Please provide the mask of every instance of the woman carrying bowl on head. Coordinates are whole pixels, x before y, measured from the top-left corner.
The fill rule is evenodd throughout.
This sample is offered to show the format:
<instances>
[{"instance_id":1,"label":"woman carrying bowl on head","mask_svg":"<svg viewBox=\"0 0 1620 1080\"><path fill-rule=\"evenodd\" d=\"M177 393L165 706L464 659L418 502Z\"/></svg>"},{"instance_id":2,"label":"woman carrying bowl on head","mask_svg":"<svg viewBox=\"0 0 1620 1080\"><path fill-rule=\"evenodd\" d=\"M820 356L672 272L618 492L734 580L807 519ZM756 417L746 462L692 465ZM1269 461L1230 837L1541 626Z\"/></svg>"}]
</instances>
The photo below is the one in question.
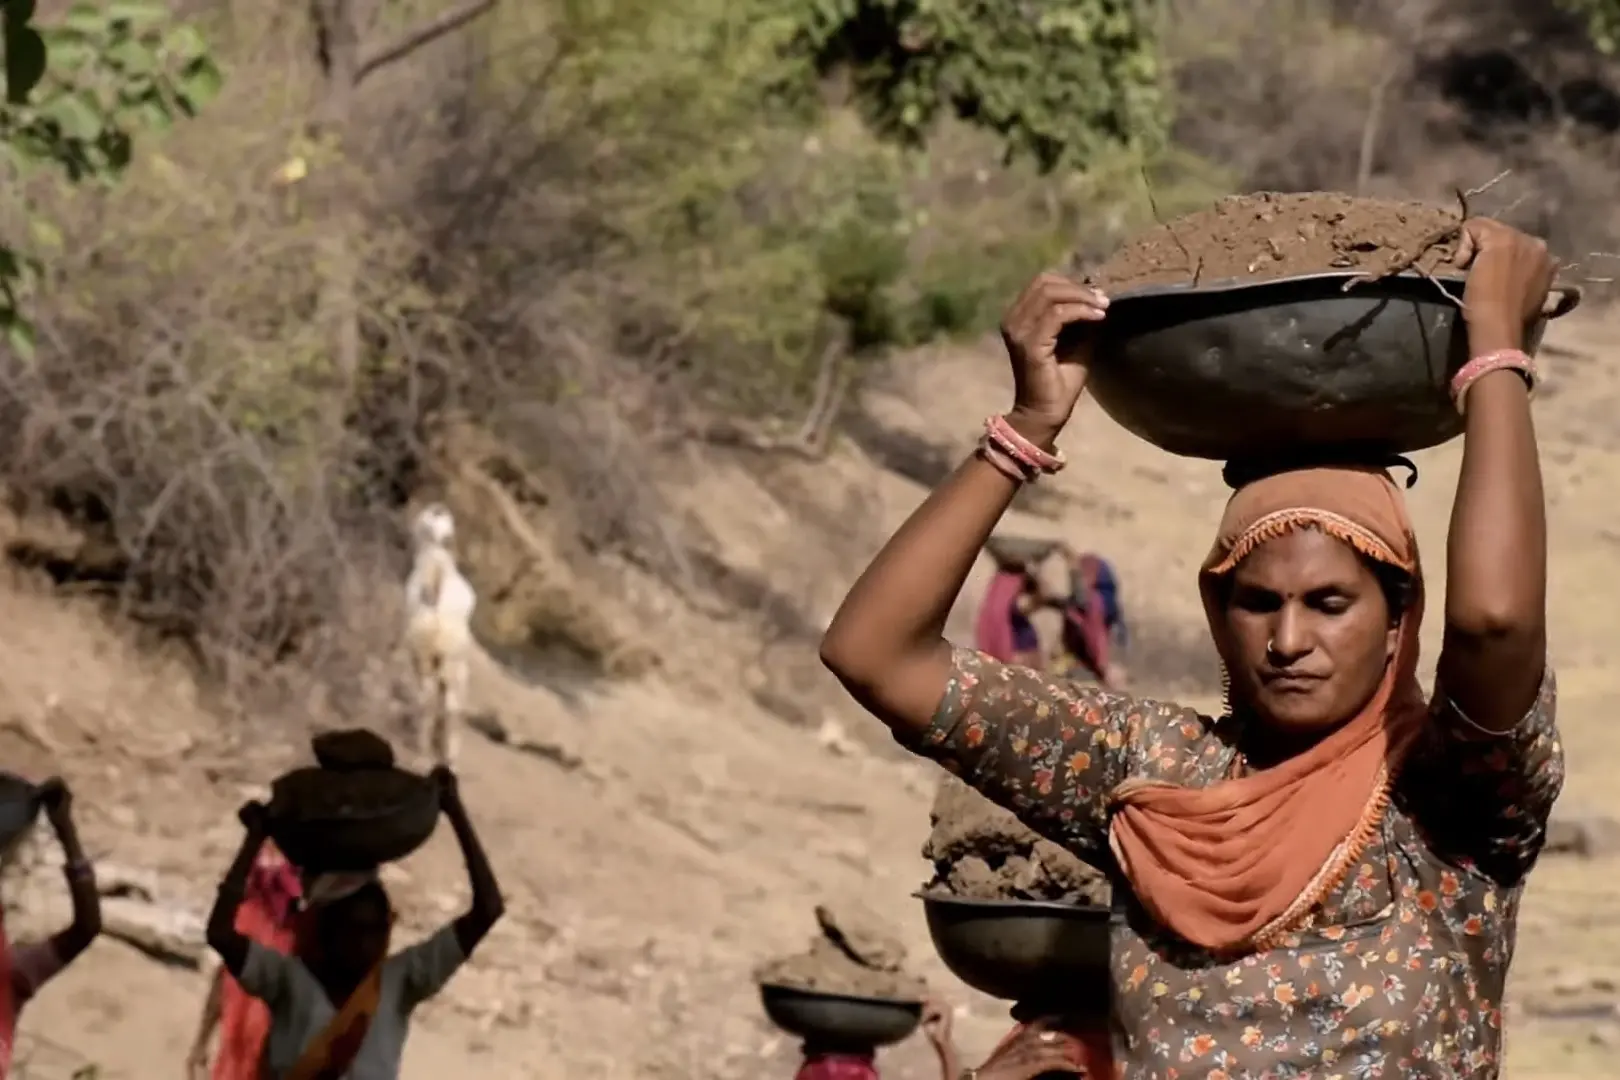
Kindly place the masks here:
<instances>
[{"instance_id":1,"label":"woman carrying bowl on head","mask_svg":"<svg viewBox=\"0 0 1620 1080\"><path fill-rule=\"evenodd\" d=\"M189 1080L260 1080L262 1061L271 1018L267 1006L244 990L221 965L213 974L188 1063ZM284 954L298 955L298 932L302 891L301 877L272 841L265 841L258 852L244 888L244 899L235 916L236 929L250 939ZM218 1046L210 1066L209 1049L216 1029L219 1033Z\"/></svg>"},{"instance_id":2,"label":"woman carrying bowl on head","mask_svg":"<svg viewBox=\"0 0 1620 1080\"><path fill-rule=\"evenodd\" d=\"M1005 1037L979 1067L967 1070L958 1080L1039 1080L1043 1077L1067 1075L1096 1078L1112 1078L1114 1074L1108 1050L1096 1046L1098 1036L1106 1040L1106 1032L1080 1037L1062 1029L1062 1025L1044 1020L1020 1025Z\"/></svg>"},{"instance_id":3,"label":"woman carrying bowl on head","mask_svg":"<svg viewBox=\"0 0 1620 1080\"><path fill-rule=\"evenodd\" d=\"M245 839L221 886L207 928L208 943L219 955L226 971L269 1008L271 1021L264 1054L265 1076L280 1080L397 1080L412 1011L443 988L505 911L501 892L448 769L434 770L442 808L462 848L472 894L470 909L421 943L389 955L394 916L391 900L374 873L312 875L304 885L305 914L299 928L297 956L288 956L244 936L234 924L255 859L267 836L264 806L251 802L242 808Z\"/></svg>"},{"instance_id":4,"label":"woman carrying bowl on head","mask_svg":"<svg viewBox=\"0 0 1620 1080\"><path fill-rule=\"evenodd\" d=\"M1052 669L1055 674L1070 678L1089 678L1108 689L1121 690L1125 688L1125 670L1118 657L1128 643L1128 630L1121 601L1118 577L1112 565L1098 554L1076 552L1064 545L1062 553L1067 564L1071 586L1070 595L1058 604L1063 617L1058 654Z\"/></svg>"},{"instance_id":5,"label":"woman carrying bowl on head","mask_svg":"<svg viewBox=\"0 0 1620 1080\"><path fill-rule=\"evenodd\" d=\"M41 988L82 954L102 931L102 917L94 871L83 849L72 816L72 795L61 779L50 779L40 786L37 797L61 845L65 860L63 869L72 902L72 922L50 938L13 945L8 942L0 917L0 1080L8 1075L15 1046L16 1027L20 1012Z\"/></svg>"},{"instance_id":6,"label":"woman carrying bowl on head","mask_svg":"<svg viewBox=\"0 0 1620 1080\"><path fill-rule=\"evenodd\" d=\"M962 1072L958 1065L958 1057L950 1033L949 1008L930 1001L925 1007L923 1029L934 1047L941 1066L943 1080L1038 1080L1042 1077L1069 1074L1085 1077L1113 1077L1107 1046L1098 1047L1098 1037L1077 1036L1046 1020L1039 1020L1018 1026L1003 1039L980 1066ZM1101 1040L1106 1042L1106 1033L1100 1033Z\"/></svg>"},{"instance_id":7,"label":"woman carrying bowl on head","mask_svg":"<svg viewBox=\"0 0 1620 1080\"><path fill-rule=\"evenodd\" d=\"M976 617L975 644L978 650L1003 662L1033 667L1043 665L1043 651L1040 635L1030 615L1049 604L1042 595L1036 575L1026 566L999 566L987 589Z\"/></svg>"},{"instance_id":8,"label":"woman carrying bowl on head","mask_svg":"<svg viewBox=\"0 0 1620 1080\"><path fill-rule=\"evenodd\" d=\"M979 550L1023 481L1061 466L1054 444L1086 384L1087 344L1058 355L1062 327L1106 318L1107 298L1052 274L1039 277L1012 307L1002 330L1014 368L1014 408L988 424L984 445L912 515L852 589L822 643L823 659L856 697L914 751L941 762L1031 826L1091 862L1116 869L1127 917L1112 939L1112 1049L1122 1077L1497 1076L1502 1064L1502 997L1523 883L1537 856L1564 771L1545 647L1546 529L1540 466L1528 401L1534 366L1523 350L1556 271L1543 243L1491 220L1466 221L1455 261L1470 270L1462 305L1472 357L1451 384L1465 418L1464 452L1448 541L1444 639L1434 694L1426 701L1415 677L1425 584L1403 495L1382 467L1359 463L1228 470L1235 488L1198 581L1213 638L1230 680L1228 715L1209 719L1194 710L1059 681L952 646L941 636L947 614Z\"/></svg>"},{"instance_id":9,"label":"woman carrying bowl on head","mask_svg":"<svg viewBox=\"0 0 1620 1080\"><path fill-rule=\"evenodd\" d=\"M876 1050L854 1051L847 1048L839 1050L826 1050L807 1044L801 1049L801 1059L793 1080L879 1080ZM919 1028L940 1064L941 1080L958 1080L961 1071L951 1033L952 1007L939 998L931 998L923 1002Z\"/></svg>"}]
</instances>

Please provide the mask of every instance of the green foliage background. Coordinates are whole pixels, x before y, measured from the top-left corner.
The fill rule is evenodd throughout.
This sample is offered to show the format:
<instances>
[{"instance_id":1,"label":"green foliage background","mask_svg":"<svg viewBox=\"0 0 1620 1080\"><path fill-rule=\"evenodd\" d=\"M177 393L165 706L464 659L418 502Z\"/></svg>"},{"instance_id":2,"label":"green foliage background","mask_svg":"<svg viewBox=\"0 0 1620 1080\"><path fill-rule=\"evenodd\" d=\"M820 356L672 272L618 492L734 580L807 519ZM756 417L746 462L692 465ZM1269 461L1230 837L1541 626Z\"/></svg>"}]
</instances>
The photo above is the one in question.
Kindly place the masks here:
<instances>
[{"instance_id":1,"label":"green foliage background","mask_svg":"<svg viewBox=\"0 0 1620 1080\"><path fill-rule=\"evenodd\" d=\"M802 417L823 356L842 355L847 374L899 347L991 329L1005 302L1037 270L1102 250L1152 219L1148 185L1168 215L1222 191L1225 177L1165 145L1169 111L1146 4L1064 0L1003 6L974 0L503 0L485 17L363 84L341 137L309 128L327 90L304 9L225 0L199 28L175 22L160 4L86 3L43 25L28 0L3 0L10 96L0 115L0 166L8 183L0 228L0 321L8 336L3 403L29 437L0 442L0 481L64 504L103 508L85 516L134 567L121 598L184 633L279 658L305 647L334 616L351 544L388 536L450 414L530 439L521 456L609 523L591 535L645 551L669 543L668 516L647 483L693 412L727 411L746 421ZM356 385L345 381L325 313L336 264L352 263L362 351ZM445 11L446 0L386 0L369 45ZM341 233L351 252L336 260L326 240ZM34 323L51 330L35 364ZM597 449L613 424L611 468Z\"/></svg>"},{"instance_id":2,"label":"green foliage background","mask_svg":"<svg viewBox=\"0 0 1620 1080\"><path fill-rule=\"evenodd\" d=\"M1034 5L975 0L578 0L554 11L548 32L574 46L548 88L549 116L569 118L590 158L592 224L611 238L603 255L633 281L634 324L666 327L688 345L695 376L714 402L774 410L803 389L830 336L843 336L858 356L987 328L1023 279L1089 245L1105 244L1147 219L1146 176L1167 214L1219 191L1223 178L1166 148L1169 111L1147 5L1113 0L1050 0ZM499 13L492 35L509 41L534 33L540 10L513 7ZM493 93L518 93L526 63L492 73Z\"/></svg>"},{"instance_id":3,"label":"green foliage background","mask_svg":"<svg viewBox=\"0 0 1620 1080\"><path fill-rule=\"evenodd\" d=\"M1560 0L1562 6L1585 19L1594 44L1602 52L1612 55L1620 48L1620 3L1615 0Z\"/></svg>"},{"instance_id":4,"label":"green foliage background","mask_svg":"<svg viewBox=\"0 0 1620 1080\"><path fill-rule=\"evenodd\" d=\"M0 178L10 186L34 170L51 168L73 183L117 180L129 166L136 132L166 129L177 118L191 116L220 90L221 73L196 27L171 21L163 5L120 0L75 4L49 26L36 25L36 0L2 0L0 34L3 39L6 96L0 108ZM33 353L33 329L22 306L38 277L40 255L60 247L60 233L51 221L29 215L27 240L0 237L0 329L14 351Z\"/></svg>"}]
</instances>

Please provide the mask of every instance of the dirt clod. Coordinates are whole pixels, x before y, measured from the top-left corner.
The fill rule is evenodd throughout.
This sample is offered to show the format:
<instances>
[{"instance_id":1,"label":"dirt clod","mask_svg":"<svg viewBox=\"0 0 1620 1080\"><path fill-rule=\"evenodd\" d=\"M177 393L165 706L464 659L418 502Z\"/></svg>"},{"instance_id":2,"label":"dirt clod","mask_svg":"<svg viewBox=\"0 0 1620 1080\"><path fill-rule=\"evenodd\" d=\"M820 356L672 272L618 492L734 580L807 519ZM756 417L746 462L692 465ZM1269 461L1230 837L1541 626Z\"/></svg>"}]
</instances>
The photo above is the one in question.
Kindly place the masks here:
<instances>
[{"instance_id":1,"label":"dirt clod","mask_svg":"<svg viewBox=\"0 0 1620 1080\"><path fill-rule=\"evenodd\" d=\"M318 764L323 768L338 771L391 768L396 764L394 751L388 742L371 730L362 728L329 731L315 736L311 741L312 750Z\"/></svg>"},{"instance_id":2,"label":"dirt clod","mask_svg":"<svg viewBox=\"0 0 1620 1080\"><path fill-rule=\"evenodd\" d=\"M942 779L931 813L933 828L922 854L935 864L935 876L927 890L966 898L994 900L1025 900L1108 906L1112 892L1106 877L1059 846L1036 835L1009 813L952 776Z\"/></svg>"},{"instance_id":3,"label":"dirt clod","mask_svg":"<svg viewBox=\"0 0 1620 1080\"><path fill-rule=\"evenodd\" d=\"M925 981L904 971L906 952L896 936L872 914L852 907L817 906L816 915L820 933L805 952L777 959L760 967L754 975L759 983L832 994L907 1002L920 1002L926 995Z\"/></svg>"},{"instance_id":4,"label":"dirt clod","mask_svg":"<svg viewBox=\"0 0 1620 1080\"><path fill-rule=\"evenodd\" d=\"M1260 193L1224 198L1208 209L1189 214L1153 229L1119 249L1087 278L1105 292L1116 294L1151 286L1268 280L1304 274L1335 271L1356 271L1377 275L1411 266L1421 272L1434 273L1445 267L1454 252L1461 218L1455 209L1414 202L1354 197L1336 193Z\"/></svg>"},{"instance_id":5,"label":"dirt clod","mask_svg":"<svg viewBox=\"0 0 1620 1080\"><path fill-rule=\"evenodd\" d=\"M890 929L869 912L849 906L818 905L815 910L817 921L823 935L837 945L858 963L877 971L901 971L906 958L906 950Z\"/></svg>"}]
</instances>

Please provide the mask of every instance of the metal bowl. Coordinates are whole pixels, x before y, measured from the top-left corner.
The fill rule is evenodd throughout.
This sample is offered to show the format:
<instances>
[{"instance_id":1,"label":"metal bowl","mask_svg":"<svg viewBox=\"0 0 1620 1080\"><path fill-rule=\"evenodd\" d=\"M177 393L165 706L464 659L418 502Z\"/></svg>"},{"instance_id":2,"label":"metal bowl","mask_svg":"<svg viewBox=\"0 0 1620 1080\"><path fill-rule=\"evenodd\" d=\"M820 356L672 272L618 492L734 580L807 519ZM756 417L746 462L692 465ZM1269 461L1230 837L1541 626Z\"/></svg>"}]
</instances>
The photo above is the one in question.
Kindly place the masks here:
<instances>
[{"instance_id":1,"label":"metal bowl","mask_svg":"<svg viewBox=\"0 0 1620 1080\"><path fill-rule=\"evenodd\" d=\"M394 774L394 792L386 802L329 812L309 812L286 794L292 772L278 779L272 786L268 823L270 836L293 865L310 872L362 871L405 858L425 844L435 830L440 814L438 792L430 779L397 769L384 771ZM303 768L294 772L340 788L355 777L357 773Z\"/></svg>"},{"instance_id":2,"label":"metal bowl","mask_svg":"<svg viewBox=\"0 0 1620 1080\"><path fill-rule=\"evenodd\" d=\"M1164 450L1178 455L1224 460L1306 447L1361 448L1373 452L1404 453L1438 445L1461 433L1462 421L1448 395L1449 379L1469 357L1460 309L1445 294L1461 297L1465 281L1459 276L1400 275L1344 289L1355 273L1333 272L1259 282L1146 288L1114 296L1099 335L1087 386L1103 410L1126 429ZM1580 302L1578 289L1556 289L1546 316L1531 328L1531 350L1538 345L1547 320L1567 314Z\"/></svg>"},{"instance_id":3,"label":"metal bowl","mask_svg":"<svg viewBox=\"0 0 1620 1080\"><path fill-rule=\"evenodd\" d=\"M928 928L936 951L947 968L966 984L990 996L1020 1003L1051 1002L1053 1012L1064 1016L1106 1011L1109 991L1110 938L1113 916L1109 909L1048 902L982 900L954 897L925 891L915 894L923 901Z\"/></svg>"},{"instance_id":4,"label":"metal bowl","mask_svg":"<svg viewBox=\"0 0 1620 1080\"><path fill-rule=\"evenodd\" d=\"M0 772L0 854L8 851L18 838L32 826L40 810L40 795L38 786L14 774Z\"/></svg>"},{"instance_id":5,"label":"metal bowl","mask_svg":"<svg viewBox=\"0 0 1620 1080\"><path fill-rule=\"evenodd\" d=\"M1043 562L1059 547L1059 541L997 535L990 538L983 547L1000 569L1008 570L1021 570L1034 567Z\"/></svg>"},{"instance_id":6,"label":"metal bowl","mask_svg":"<svg viewBox=\"0 0 1620 1080\"><path fill-rule=\"evenodd\" d=\"M822 1051L843 1050L862 1054L900 1041L911 1035L920 1024L923 1006L920 1001L910 1002L823 993L775 984L760 984L763 1008L774 1025Z\"/></svg>"}]
</instances>

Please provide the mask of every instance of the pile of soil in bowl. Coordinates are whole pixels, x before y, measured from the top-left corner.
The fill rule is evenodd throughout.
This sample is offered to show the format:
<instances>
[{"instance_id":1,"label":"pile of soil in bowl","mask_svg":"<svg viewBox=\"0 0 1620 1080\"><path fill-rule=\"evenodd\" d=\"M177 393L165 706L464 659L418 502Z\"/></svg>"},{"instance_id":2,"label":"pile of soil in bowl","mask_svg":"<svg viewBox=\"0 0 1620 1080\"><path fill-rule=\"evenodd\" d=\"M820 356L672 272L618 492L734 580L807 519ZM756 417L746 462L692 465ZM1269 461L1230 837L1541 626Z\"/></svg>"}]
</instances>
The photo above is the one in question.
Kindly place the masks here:
<instances>
[{"instance_id":1,"label":"pile of soil in bowl","mask_svg":"<svg viewBox=\"0 0 1620 1080\"><path fill-rule=\"evenodd\" d=\"M1109 906L1112 890L1106 877L1062 848L1032 832L1007 811L995 805L959 779L948 776L941 781L931 813L933 828L922 852L935 866L935 878L925 887L928 892L971 899L1043 901L1089 906Z\"/></svg>"},{"instance_id":2,"label":"pile of soil in bowl","mask_svg":"<svg viewBox=\"0 0 1620 1080\"><path fill-rule=\"evenodd\" d=\"M1414 259L1413 268L1433 274L1446 269L1455 250L1461 219L1456 210L1415 202L1354 197L1337 193L1258 193L1224 198L1208 209L1192 213L1152 229L1119 249L1086 279L1110 295L1151 286L1210 284L1235 281L1262 281L1321 272L1354 271L1379 274Z\"/></svg>"},{"instance_id":3,"label":"pile of soil in bowl","mask_svg":"<svg viewBox=\"0 0 1620 1080\"><path fill-rule=\"evenodd\" d=\"M904 971L906 951L895 935L871 914L852 907L818 906L815 911L820 932L805 952L777 959L760 967L755 974L756 982L812 992L910 1003L923 1001L927 991L925 981Z\"/></svg>"}]
</instances>

